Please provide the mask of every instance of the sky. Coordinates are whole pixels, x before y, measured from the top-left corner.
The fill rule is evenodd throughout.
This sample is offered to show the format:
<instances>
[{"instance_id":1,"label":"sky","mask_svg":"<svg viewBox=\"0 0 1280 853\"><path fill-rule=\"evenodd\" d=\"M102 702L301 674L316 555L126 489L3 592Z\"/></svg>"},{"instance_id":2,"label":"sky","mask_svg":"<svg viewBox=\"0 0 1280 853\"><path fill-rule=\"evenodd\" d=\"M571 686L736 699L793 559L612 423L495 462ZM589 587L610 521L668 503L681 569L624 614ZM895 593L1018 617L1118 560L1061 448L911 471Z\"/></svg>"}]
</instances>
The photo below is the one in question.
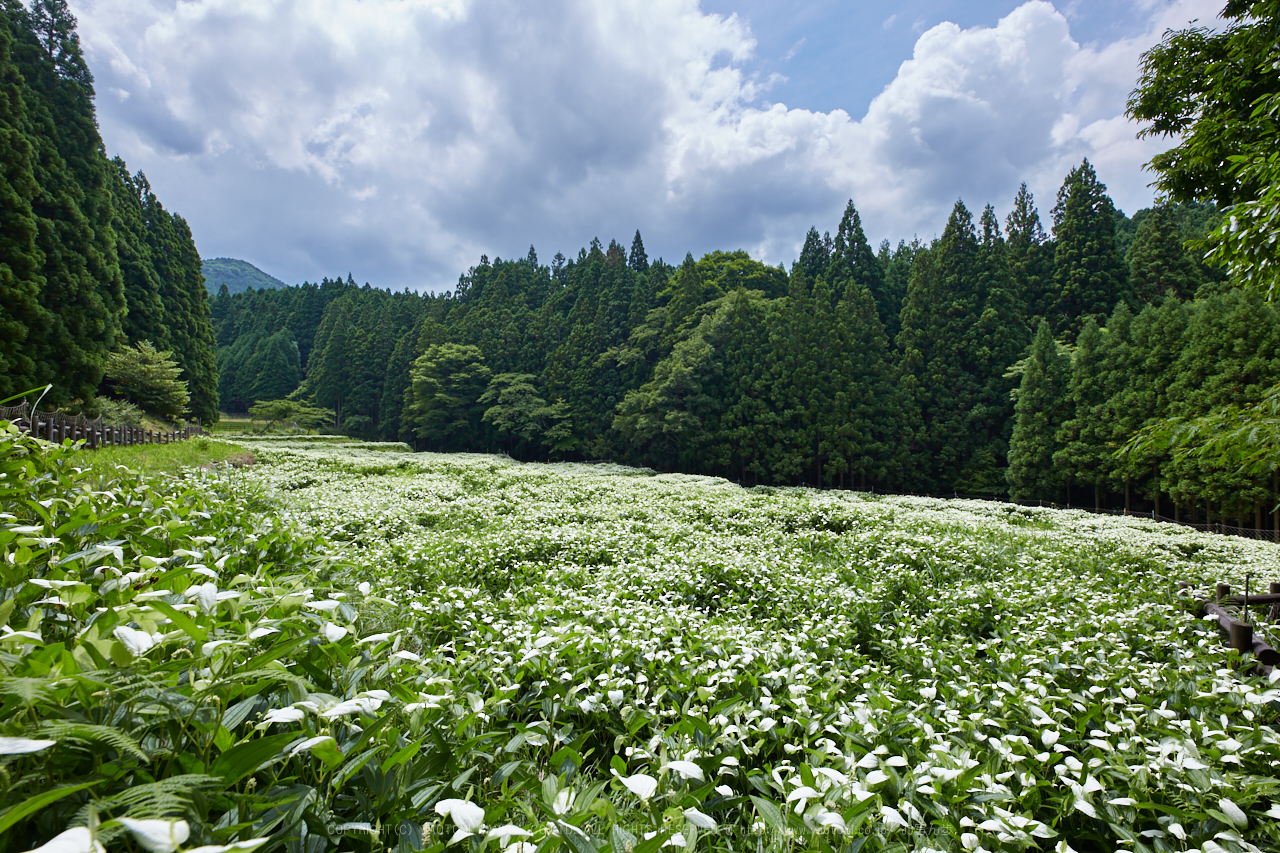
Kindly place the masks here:
<instances>
[{"instance_id":1,"label":"sky","mask_svg":"<svg viewBox=\"0 0 1280 853\"><path fill-rule=\"evenodd\" d=\"M243 258L288 283L342 276L397 290L444 291L481 257L524 257L532 244L544 264L558 251L572 257L594 237L628 246L638 229L651 259L742 248L769 264L793 262L810 226L833 231L851 198L873 243L938 236L957 198L976 214L989 203L1003 219L1021 182L1028 183L1046 223L1065 174L1087 156L1119 207L1130 214L1153 201L1144 164L1172 141L1135 138L1138 127L1124 116L1125 101L1138 79L1140 56L1170 28L1214 24L1223 0L906 1L892 4L825 0L296 0L70 0L96 86L99 123L107 151L145 173L163 204L189 221L202 256Z\"/></svg>"}]
</instances>

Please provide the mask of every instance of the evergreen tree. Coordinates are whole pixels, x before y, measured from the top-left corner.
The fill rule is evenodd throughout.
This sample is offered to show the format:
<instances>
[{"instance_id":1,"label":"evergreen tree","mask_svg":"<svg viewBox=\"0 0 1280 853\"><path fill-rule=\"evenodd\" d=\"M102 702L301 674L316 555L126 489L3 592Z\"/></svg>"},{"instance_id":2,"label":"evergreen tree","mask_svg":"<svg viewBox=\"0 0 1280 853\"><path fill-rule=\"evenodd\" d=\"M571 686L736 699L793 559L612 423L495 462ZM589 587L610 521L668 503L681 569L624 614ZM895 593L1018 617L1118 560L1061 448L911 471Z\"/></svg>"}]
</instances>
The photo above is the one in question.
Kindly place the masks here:
<instances>
[{"instance_id":1,"label":"evergreen tree","mask_svg":"<svg viewBox=\"0 0 1280 853\"><path fill-rule=\"evenodd\" d=\"M117 238L117 251L128 310L123 323L123 331L128 341L148 340L163 348L171 347L170 333L166 321L165 288L155 268L147 236L148 224L143 205L151 194L150 186L143 174L131 175L124 161L117 157L112 162L113 227Z\"/></svg>"},{"instance_id":2,"label":"evergreen tree","mask_svg":"<svg viewBox=\"0 0 1280 853\"><path fill-rule=\"evenodd\" d=\"M637 273L643 273L648 271L649 267L648 259L639 230L637 230L633 239L630 253L628 259L629 266Z\"/></svg>"},{"instance_id":3,"label":"evergreen tree","mask_svg":"<svg viewBox=\"0 0 1280 853\"><path fill-rule=\"evenodd\" d=\"M1196 261L1183 247L1183 239L1176 209L1168 204L1158 204L1136 229L1134 241L1128 253L1128 258L1131 280L1137 298L1143 302L1152 302L1170 292L1184 300L1193 297L1205 280Z\"/></svg>"},{"instance_id":4,"label":"evergreen tree","mask_svg":"<svg viewBox=\"0 0 1280 853\"><path fill-rule=\"evenodd\" d=\"M148 342L144 341L134 346L111 353L108 358L105 372L107 382L118 396L151 414L170 420L178 419L190 408L186 382L180 379L181 369L169 351L158 351Z\"/></svg>"},{"instance_id":5,"label":"evergreen tree","mask_svg":"<svg viewBox=\"0 0 1280 853\"><path fill-rule=\"evenodd\" d=\"M1088 316L1077 339L1063 413L1066 417L1057 435L1059 450L1054 453L1054 463L1067 486L1084 484L1092 486L1095 506L1101 506L1103 489L1113 464L1109 442L1111 435L1110 423L1105 418L1106 407L1111 395L1111 378L1104 373L1104 334L1093 317Z\"/></svg>"},{"instance_id":6,"label":"evergreen tree","mask_svg":"<svg viewBox=\"0 0 1280 853\"><path fill-rule=\"evenodd\" d=\"M1087 158L1080 166L1072 169L1059 191L1057 202L1053 210L1055 245L1055 285L1058 297L1057 307L1062 323L1055 331L1075 333L1080 330L1086 317L1102 318L1109 314L1118 301L1129 299L1127 272L1115 240L1115 207Z\"/></svg>"},{"instance_id":7,"label":"evergreen tree","mask_svg":"<svg viewBox=\"0 0 1280 853\"><path fill-rule=\"evenodd\" d=\"M1008 483L1013 500L1053 500L1058 496L1061 485L1061 474L1054 462L1054 454L1060 449L1057 443L1057 432L1060 427L1070 361L1053 338L1048 321L1042 317L1019 385L1015 408L1016 416L1009 449Z\"/></svg>"},{"instance_id":8,"label":"evergreen tree","mask_svg":"<svg viewBox=\"0 0 1280 853\"><path fill-rule=\"evenodd\" d=\"M12 39L10 56L22 77L27 139L31 144L33 173L39 190L31 202L37 222L36 245L43 262L38 274L45 283L39 298L51 317L46 333L28 340L28 351L42 380L53 382L46 404L59 405L77 398L87 401L95 395L108 354L119 343L124 305L122 282L115 255L107 165L92 106L92 78L87 74L74 30L74 20L61 2L38 3L30 12L18 2L6 2L5 11Z\"/></svg>"},{"instance_id":9,"label":"evergreen tree","mask_svg":"<svg viewBox=\"0 0 1280 853\"><path fill-rule=\"evenodd\" d=\"M39 225L31 204L39 191L34 172L32 147L24 132L26 121L22 78L9 56L12 38L4 11L0 8L0 399L19 393L48 380L48 373L41 362L40 341L49 334L52 320L41 300L43 281L39 275L43 261L36 244Z\"/></svg>"},{"instance_id":10,"label":"evergreen tree","mask_svg":"<svg viewBox=\"0 0 1280 853\"><path fill-rule=\"evenodd\" d=\"M799 258L793 266L793 273L797 268L803 273L806 280L812 282L825 273L827 267L831 260L832 251L834 246L829 234L820 235L816 229L811 227L807 235Z\"/></svg>"},{"instance_id":11,"label":"evergreen tree","mask_svg":"<svg viewBox=\"0 0 1280 853\"><path fill-rule=\"evenodd\" d=\"M1006 219L1006 230L1009 264L1028 318L1049 318L1051 325L1061 325L1061 318L1057 315L1058 303L1054 278L1054 245L1047 239L1032 196L1024 182L1016 195L1013 208Z\"/></svg>"},{"instance_id":12,"label":"evergreen tree","mask_svg":"<svg viewBox=\"0 0 1280 853\"><path fill-rule=\"evenodd\" d=\"M962 202L956 203L942 236L926 255L914 259L911 280L901 315L902 329L899 339L905 381L921 416L918 453L924 465L922 487L929 490L956 490L979 445L986 441L970 431L969 416L982 392L985 376L964 344L970 337L984 305L977 288L979 247L971 215Z\"/></svg>"},{"instance_id":13,"label":"evergreen tree","mask_svg":"<svg viewBox=\"0 0 1280 853\"><path fill-rule=\"evenodd\" d=\"M287 329L282 329L261 341L254 359L256 371L250 395L254 401L262 400L267 401L284 399L298 387L303 379L297 345Z\"/></svg>"},{"instance_id":14,"label":"evergreen tree","mask_svg":"<svg viewBox=\"0 0 1280 853\"><path fill-rule=\"evenodd\" d=\"M883 270L883 285L884 299L883 304L877 301L877 311L885 311L881 315L886 335L891 346L894 346L901 328L901 312L911 277L914 258L925 248L914 238L910 244L900 240L896 249L891 249L888 240L882 241L877 258Z\"/></svg>"},{"instance_id":15,"label":"evergreen tree","mask_svg":"<svg viewBox=\"0 0 1280 853\"><path fill-rule=\"evenodd\" d=\"M988 204L981 218L982 229L975 272L978 297L981 301L981 312L962 344L969 354L980 386L969 413L967 430L974 443L973 455L956 487L967 492L984 494L1003 493L1007 485L1004 469L1007 462L1008 444L1012 433L1014 413L1011 394L1014 388L1009 369L1025 352L1029 342L1024 309L1018 296L999 223L993 209Z\"/></svg>"}]
</instances>

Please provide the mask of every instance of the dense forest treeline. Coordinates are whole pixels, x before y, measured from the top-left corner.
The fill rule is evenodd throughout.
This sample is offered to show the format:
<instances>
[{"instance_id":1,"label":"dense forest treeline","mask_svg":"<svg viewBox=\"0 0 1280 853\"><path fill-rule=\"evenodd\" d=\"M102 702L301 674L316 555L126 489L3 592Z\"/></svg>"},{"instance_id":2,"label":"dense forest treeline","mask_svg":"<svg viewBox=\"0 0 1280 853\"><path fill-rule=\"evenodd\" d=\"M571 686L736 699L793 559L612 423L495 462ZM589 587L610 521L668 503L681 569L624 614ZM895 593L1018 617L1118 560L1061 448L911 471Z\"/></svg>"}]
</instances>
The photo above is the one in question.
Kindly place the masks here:
<instances>
[{"instance_id":1,"label":"dense forest treeline","mask_svg":"<svg viewBox=\"0 0 1280 853\"><path fill-rule=\"evenodd\" d=\"M217 380L213 333L197 250L186 221L164 209L142 173L131 174L122 159L108 159L96 122L93 83L65 0L0 0L0 399L51 383L44 404L92 410L101 391L109 355L125 345L145 341L171 354L188 386L190 417L209 423L217 417Z\"/></svg>"},{"instance_id":2,"label":"dense forest treeline","mask_svg":"<svg viewBox=\"0 0 1280 853\"><path fill-rule=\"evenodd\" d=\"M990 494L1057 500L1163 500L1250 511L1272 485L1162 459L1114 461L1114 450L1151 420L1255 401L1280 377L1280 316L1256 294L1234 289L1186 244L1215 228L1221 216L1208 204L1160 205L1129 218L1118 212L1087 160L1067 175L1046 224L1024 185L1002 222L990 205L976 216L958 201L940 238L871 248L852 202L832 235L811 229L792 269L768 266L741 252L716 252L675 265L649 260L638 232L629 250L615 240L542 265L533 249L521 260L482 259L445 295L393 293L339 279L270 291L221 292L212 300L224 410L245 412L254 402L291 396L334 410L336 427L360 437L409 440L422 449L502 451L519 458L613 459L669 470L722 475L741 482Z\"/></svg>"}]
</instances>

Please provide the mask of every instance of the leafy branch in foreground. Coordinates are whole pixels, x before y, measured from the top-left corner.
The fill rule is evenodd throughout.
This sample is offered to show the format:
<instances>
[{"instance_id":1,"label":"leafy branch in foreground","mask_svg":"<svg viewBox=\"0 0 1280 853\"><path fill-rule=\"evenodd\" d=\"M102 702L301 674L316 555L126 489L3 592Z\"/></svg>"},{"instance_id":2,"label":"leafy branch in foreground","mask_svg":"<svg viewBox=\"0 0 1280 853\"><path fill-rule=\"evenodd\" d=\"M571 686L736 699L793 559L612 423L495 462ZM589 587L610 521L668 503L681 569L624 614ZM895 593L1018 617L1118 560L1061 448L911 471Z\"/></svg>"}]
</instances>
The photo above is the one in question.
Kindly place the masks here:
<instances>
[{"instance_id":1,"label":"leafy branch in foreground","mask_svg":"<svg viewBox=\"0 0 1280 853\"><path fill-rule=\"evenodd\" d=\"M1228 406L1197 418L1168 417L1146 427L1137 433L1116 452L1116 458L1128 463L1140 457L1171 454L1178 462L1193 457L1218 466L1237 470L1251 476L1264 476L1273 474L1280 470L1280 384L1272 387L1258 403L1244 406Z\"/></svg>"}]
</instances>

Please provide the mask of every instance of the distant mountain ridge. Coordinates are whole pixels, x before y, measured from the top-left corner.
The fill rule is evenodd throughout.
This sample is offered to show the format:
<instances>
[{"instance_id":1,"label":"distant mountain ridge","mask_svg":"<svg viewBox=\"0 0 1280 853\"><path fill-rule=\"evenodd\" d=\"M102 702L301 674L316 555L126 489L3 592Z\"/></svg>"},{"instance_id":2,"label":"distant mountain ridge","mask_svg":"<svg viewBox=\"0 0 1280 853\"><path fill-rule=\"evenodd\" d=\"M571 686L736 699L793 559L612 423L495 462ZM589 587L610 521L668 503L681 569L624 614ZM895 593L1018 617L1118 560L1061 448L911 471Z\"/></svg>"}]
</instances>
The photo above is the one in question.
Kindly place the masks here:
<instances>
[{"instance_id":1,"label":"distant mountain ridge","mask_svg":"<svg viewBox=\"0 0 1280 853\"><path fill-rule=\"evenodd\" d=\"M284 282L262 271L246 261L230 258L202 259L202 271L205 278L205 285L210 297L215 296L224 283L232 295L243 292L251 287L255 289L275 289L287 287Z\"/></svg>"}]
</instances>

